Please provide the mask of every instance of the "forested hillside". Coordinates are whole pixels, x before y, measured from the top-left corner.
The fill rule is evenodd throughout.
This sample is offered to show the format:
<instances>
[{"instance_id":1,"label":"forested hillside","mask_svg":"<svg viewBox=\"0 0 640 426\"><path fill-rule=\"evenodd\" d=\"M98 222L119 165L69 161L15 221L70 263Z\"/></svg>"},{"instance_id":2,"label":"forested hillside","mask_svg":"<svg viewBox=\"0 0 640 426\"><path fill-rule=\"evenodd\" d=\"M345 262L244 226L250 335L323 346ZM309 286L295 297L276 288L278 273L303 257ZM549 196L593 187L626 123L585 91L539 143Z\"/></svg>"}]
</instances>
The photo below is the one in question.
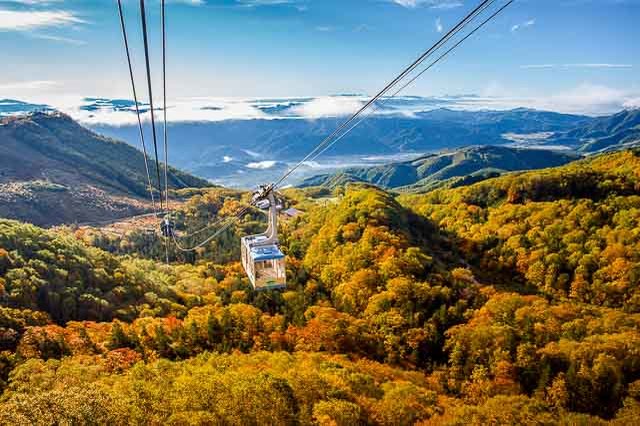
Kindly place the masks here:
<instances>
[{"instance_id":1,"label":"forested hillside","mask_svg":"<svg viewBox=\"0 0 640 426\"><path fill-rule=\"evenodd\" d=\"M142 153L128 144L103 137L84 128L67 116L59 113L34 113L29 115L13 116L0 119L0 217L17 219L45 226L65 223L97 221L122 217L149 210L147 177L144 167L144 158ZM200 187L209 186L206 181L170 168L169 183L170 188ZM152 176L156 176L154 162L150 162Z\"/></svg>"},{"instance_id":2,"label":"forested hillside","mask_svg":"<svg viewBox=\"0 0 640 426\"><path fill-rule=\"evenodd\" d=\"M254 293L237 260L237 237L261 227L261 213L251 210L236 227L194 256L167 266L150 259L159 254L159 245L136 232L115 238L94 230L46 230L12 221L0 220L0 424L374 424L378 425L559 424L565 425L636 424L640 410L640 153L629 151L592 158L553 169L512 174L468 186L397 197L362 183L333 190L313 188L287 190L286 202L305 213L282 223L281 242L288 261L288 289L283 292ZM230 215L248 201L248 194L218 189L197 192L177 216L178 230L194 229L211 217Z\"/></svg>"},{"instance_id":3,"label":"forested hillside","mask_svg":"<svg viewBox=\"0 0 640 426\"><path fill-rule=\"evenodd\" d=\"M559 166L578 159L577 155L567 152L494 146L474 146L446 152L424 156L411 161L364 168L352 168L336 174L316 176L306 180L299 186L304 187L321 185L331 188L343 185L345 181L358 182L368 182L389 189L402 187L402 190L425 191L442 185L461 186L499 175L505 172L538 169Z\"/></svg>"},{"instance_id":4,"label":"forested hillside","mask_svg":"<svg viewBox=\"0 0 640 426\"><path fill-rule=\"evenodd\" d=\"M570 131L559 132L552 138L554 142L558 143L579 144L579 151L584 152L591 153L609 150L616 150L633 145L635 146L640 145L640 109L625 110L611 116L601 117L596 118L591 121L578 126Z\"/></svg>"}]
</instances>

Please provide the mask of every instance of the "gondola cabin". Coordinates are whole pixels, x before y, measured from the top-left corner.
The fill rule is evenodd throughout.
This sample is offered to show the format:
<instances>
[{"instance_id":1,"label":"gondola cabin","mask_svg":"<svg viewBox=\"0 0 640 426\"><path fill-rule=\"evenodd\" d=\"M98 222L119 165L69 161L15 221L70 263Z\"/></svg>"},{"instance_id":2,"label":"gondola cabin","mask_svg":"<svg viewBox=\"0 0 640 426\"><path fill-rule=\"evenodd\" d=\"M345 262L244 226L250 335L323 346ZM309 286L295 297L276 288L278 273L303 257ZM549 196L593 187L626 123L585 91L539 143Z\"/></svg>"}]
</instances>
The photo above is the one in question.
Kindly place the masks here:
<instances>
[{"instance_id":1,"label":"gondola cabin","mask_svg":"<svg viewBox=\"0 0 640 426\"><path fill-rule=\"evenodd\" d=\"M286 288L286 277L285 256L276 244L260 245L268 239L263 236L254 237L250 236L242 238L242 259L245 270L255 290L283 289Z\"/></svg>"},{"instance_id":2,"label":"gondola cabin","mask_svg":"<svg viewBox=\"0 0 640 426\"><path fill-rule=\"evenodd\" d=\"M175 223L167 216L165 216L165 217L161 222L160 226L162 235L166 238L173 237L174 235Z\"/></svg>"},{"instance_id":3,"label":"gondola cabin","mask_svg":"<svg viewBox=\"0 0 640 426\"><path fill-rule=\"evenodd\" d=\"M241 239L241 253L243 266L251 283L255 290L265 290L282 289L286 288L286 269L285 256L280 249L278 245L277 228L277 208L274 195L271 191L268 195L269 207L269 223L267 231L261 234L246 236Z\"/></svg>"}]
</instances>

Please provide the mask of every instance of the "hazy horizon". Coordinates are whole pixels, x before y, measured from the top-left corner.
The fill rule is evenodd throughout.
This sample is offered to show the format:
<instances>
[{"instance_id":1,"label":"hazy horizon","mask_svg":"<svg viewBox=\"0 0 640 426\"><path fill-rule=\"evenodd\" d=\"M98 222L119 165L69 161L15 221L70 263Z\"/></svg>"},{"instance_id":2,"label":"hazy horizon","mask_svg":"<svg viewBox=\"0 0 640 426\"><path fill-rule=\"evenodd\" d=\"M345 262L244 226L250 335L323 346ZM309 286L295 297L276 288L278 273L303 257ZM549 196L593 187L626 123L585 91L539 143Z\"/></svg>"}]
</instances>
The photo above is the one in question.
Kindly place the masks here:
<instances>
[{"instance_id":1,"label":"hazy horizon","mask_svg":"<svg viewBox=\"0 0 640 426\"><path fill-rule=\"evenodd\" d=\"M214 98L277 98L323 97L338 93L373 94L478 3L468 0L362 0L353 2L300 0L173 0L167 4L168 58L168 97L175 102L195 97ZM474 94L510 106L597 115L640 106L639 44L632 42L640 37L636 23L640 13L640 0L518 1L402 94L441 97L447 94ZM52 105L63 110L85 97L132 98L115 2L64 0L0 0L0 42L4 47L5 66L0 71L0 97ZM123 1L140 99L147 100L138 5L135 1ZM148 1L152 68L157 106L161 96L160 72L159 1Z\"/></svg>"}]
</instances>

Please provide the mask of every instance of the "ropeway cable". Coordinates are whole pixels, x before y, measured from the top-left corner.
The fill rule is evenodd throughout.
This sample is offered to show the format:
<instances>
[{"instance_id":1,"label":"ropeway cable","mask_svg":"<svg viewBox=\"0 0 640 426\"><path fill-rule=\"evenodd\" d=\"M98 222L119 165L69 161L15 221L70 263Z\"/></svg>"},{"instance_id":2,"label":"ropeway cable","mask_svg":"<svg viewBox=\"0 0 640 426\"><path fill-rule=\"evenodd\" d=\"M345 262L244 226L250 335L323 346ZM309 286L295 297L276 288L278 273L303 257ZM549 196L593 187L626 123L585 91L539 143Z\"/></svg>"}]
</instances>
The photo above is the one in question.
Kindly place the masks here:
<instances>
[{"instance_id":1,"label":"ropeway cable","mask_svg":"<svg viewBox=\"0 0 640 426\"><path fill-rule=\"evenodd\" d=\"M97 227L106 226L127 221L145 218L150 217L156 217L164 213L160 211L155 211L152 213L147 213L125 217L114 219L102 221L94 222L84 222L75 225L81 227L89 226L93 227Z\"/></svg>"},{"instance_id":2,"label":"ropeway cable","mask_svg":"<svg viewBox=\"0 0 640 426\"><path fill-rule=\"evenodd\" d=\"M224 223L225 222L229 223L224 224L220 229L200 243L190 248L186 248L180 245L176 238L174 234L173 236L174 242L179 250L185 252L192 252L204 246L228 229L231 225L253 207L253 201L249 205L245 207L235 214L216 221L216 226ZM205 231L207 227L188 235L189 237Z\"/></svg>"},{"instance_id":3,"label":"ropeway cable","mask_svg":"<svg viewBox=\"0 0 640 426\"><path fill-rule=\"evenodd\" d=\"M351 122L377 101L382 96L405 78L423 62L472 21L492 4L497 0L485 0L469 14L424 54L398 77L377 95L341 126L330 136L320 144L309 154L295 166L288 171L283 177L271 186L272 190L276 189L278 185L284 181L291 173L310 158L315 158L331 146L326 145L328 144L332 145L342 138L347 134L340 135L337 140L332 141L334 135L338 134L341 129L346 127ZM496 13L468 35L461 41L430 65L431 67L445 56L452 51L481 27L495 17ZM406 84L392 96L394 96L408 86ZM357 126L363 119L350 128L347 133ZM425 74L425 68L419 75ZM207 242L214 239L210 237ZM206 243L200 244L200 247ZM208 227L203 228L205 231ZM507 7L505 6L500 11ZM416 77L411 82L415 81Z\"/></svg>"},{"instance_id":4,"label":"ropeway cable","mask_svg":"<svg viewBox=\"0 0 640 426\"><path fill-rule=\"evenodd\" d=\"M174 243L178 249L183 252L193 252L203 247L216 238L232 226L234 222L238 219L240 215L229 216L224 220L228 222L217 231L206 239L200 243L192 247L186 248L180 245L176 237L173 233L173 239Z\"/></svg>"},{"instance_id":5,"label":"ropeway cable","mask_svg":"<svg viewBox=\"0 0 640 426\"><path fill-rule=\"evenodd\" d=\"M128 65L132 88L138 124L139 131L144 158L145 169L148 182L148 187L154 212L157 213L157 211L153 189L148 161L148 157L141 118L140 114L139 105L135 83L127 34L121 0L118 0L118 7L122 32Z\"/></svg>"},{"instance_id":6,"label":"ropeway cable","mask_svg":"<svg viewBox=\"0 0 640 426\"><path fill-rule=\"evenodd\" d=\"M123 37L127 59L137 117L140 136L143 150L148 186L154 213L138 215L107 221L82 224L77 226L95 226L106 225L132 219L148 217L168 214L169 200L168 175L168 150L166 84L166 23L165 0L161 1L163 66L162 74L163 84L164 153L164 181L165 191L164 195L167 211L159 212L156 206L152 180L148 162L148 157L140 113L138 100L126 28L121 0L118 0L118 7ZM159 194L161 205L163 196L161 186L160 172L155 127L155 121L152 97L147 35L146 24L146 16L144 4L144 0L140 0L145 49L145 56L147 68L147 77L149 89L154 145L156 157L156 169L158 178ZM227 217L218 221L213 225L218 225L225 221L239 217L250 208L246 207L233 217ZM227 224L203 245L219 235L231 225ZM214 226L210 225L192 234L192 236ZM168 263L168 246L165 241L166 258ZM181 247L178 243L173 236L177 247Z\"/></svg>"},{"instance_id":7,"label":"ropeway cable","mask_svg":"<svg viewBox=\"0 0 640 426\"><path fill-rule=\"evenodd\" d=\"M324 145L340 134L341 131L346 128L354 121L365 111L380 98L382 97L399 82L401 81L416 68L435 51L437 50L454 35L467 25L470 20L483 11L486 6L495 0L484 0L462 20L435 44L422 54L409 66L361 108L324 140L309 154L298 163L287 171L279 180L272 184L272 188L277 188L283 182L316 152Z\"/></svg>"},{"instance_id":8,"label":"ropeway cable","mask_svg":"<svg viewBox=\"0 0 640 426\"><path fill-rule=\"evenodd\" d=\"M164 166L165 200L166 209L169 211L169 197L168 174L168 140L167 117L167 97L166 74L166 23L165 0L161 0L161 16L162 38L162 69L163 91L163 116L164 124L163 122L164 144Z\"/></svg>"},{"instance_id":9,"label":"ropeway cable","mask_svg":"<svg viewBox=\"0 0 640 426\"><path fill-rule=\"evenodd\" d=\"M231 216L227 216L219 219L212 223L207 225L202 228L192 232L184 237L192 237L202 233L209 229L215 228L223 222L230 217L240 217L250 210L251 204L243 208Z\"/></svg>"},{"instance_id":10,"label":"ropeway cable","mask_svg":"<svg viewBox=\"0 0 640 426\"><path fill-rule=\"evenodd\" d=\"M160 208L163 208L162 186L161 181L159 159L158 155L157 138L153 102L152 85L149 53L148 36L145 5L144 0L140 0L140 5L142 26L144 47L147 79L149 97L150 111L155 157L156 168L158 184L158 188L160 195Z\"/></svg>"},{"instance_id":11,"label":"ropeway cable","mask_svg":"<svg viewBox=\"0 0 640 426\"><path fill-rule=\"evenodd\" d=\"M346 128L372 106L387 93L416 69L435 52L493 4L497 0L485 0L471 12L451 30L407 68L380 92L369 101L327 138L302 160L289 170L277 181L270 186L270 190L274 190L298 168L305 162L316 158L340 140L361 123L366 117L364 117L354 124L344 133L339 133ZM439 62L515 1L510 0L469 33L441 55L389 97L385 101L393 98ZM205 245L226 230L240 214L229 217L233 219L207 239L190 250L180 249L184 251L193 251ZM205 226L200 232L210 228ZM223 223L223 219L217 223ZM174 241L177 242L174 235Z\"/></svg>"},{"instance_id":12,"label":"ropeway cable","mask_svg":"<svg viewBox=\"0 0 640 426\"><path fill-rule=\"evenodd\" d=\"M510 0L485 20L469 33L441 55L406 83L397 90L394 94L387 98L385 98L380 102L383 104L394 98L405 89L413 83L425 73L442 60L474 34L488 23L514 2L516 0ZM346 136L356 127L370 116L365 116L348 129L348 130L333 141L324 148L312 158L306 161L312 161L316 158L321 155ZM374 104L372 114L373 114L377 108Z\"/></svg>"},{"instance_id":13,"label":"ropeway cable","mask_svg":"<svg viewBox=\"0 0 640 426\"><path fill-rule=\"evenodd\" d=\"M165 196L165 209L170 212L169 203L168 169L168 142L167 119L167 101L166 78L166 25L165 0L161 0L161 22L162 44L162 70L163 92L163 115L164 157L164 174ZM167 238L163 238L165 249L165 258L166 264L169 264L169 245Z\"/></svg>"}]
</instances>

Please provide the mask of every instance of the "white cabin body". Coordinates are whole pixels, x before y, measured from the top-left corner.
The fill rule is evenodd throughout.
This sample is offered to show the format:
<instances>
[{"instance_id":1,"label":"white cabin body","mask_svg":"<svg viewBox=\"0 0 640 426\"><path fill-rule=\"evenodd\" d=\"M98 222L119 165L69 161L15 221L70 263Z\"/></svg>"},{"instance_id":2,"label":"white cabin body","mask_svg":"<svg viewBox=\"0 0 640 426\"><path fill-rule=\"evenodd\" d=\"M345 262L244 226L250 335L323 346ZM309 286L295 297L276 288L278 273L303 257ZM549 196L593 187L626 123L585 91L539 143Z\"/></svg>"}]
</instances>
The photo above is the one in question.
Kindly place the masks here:
<instances>
[{"instance_id":1,"label":"white cabin body","mask_svg":"<svg viewBox=\"0 0 640 426\"><path fill-rule=\"evenodd\" d=\"M274 195L271 191L268 195L269 207L269 223L267 231L262 234L246 236L241 239L241 253L243 266L255 290L263 290L282 289L286 288L286 269L285 256L278 246L277 227L277 208Z\"/></svg>"}]
</instances>

